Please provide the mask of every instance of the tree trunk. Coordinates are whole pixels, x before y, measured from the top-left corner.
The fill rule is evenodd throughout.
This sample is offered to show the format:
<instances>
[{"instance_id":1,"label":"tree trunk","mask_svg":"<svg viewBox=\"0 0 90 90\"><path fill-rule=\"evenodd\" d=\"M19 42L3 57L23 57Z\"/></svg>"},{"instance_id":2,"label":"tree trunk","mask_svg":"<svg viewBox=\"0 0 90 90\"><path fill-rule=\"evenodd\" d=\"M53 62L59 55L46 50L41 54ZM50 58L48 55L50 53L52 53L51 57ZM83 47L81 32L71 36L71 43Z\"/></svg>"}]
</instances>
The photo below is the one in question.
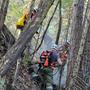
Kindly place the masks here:
<instances>
[{"instance_id":1,"label":"tree trunk","mask_svg":"<svg viewBox=\"0 0 90 90\"><path fill-rule=\"evenodd\" d=\"M19 75L21 63L21 59L23 58L19 58L17 61L16 69L13 82L12 84L14 87L17 81L17 79Z\"/></svg>"},{"instance_id":2,"label":"tree trunk","mask_svg":"<svg viewBox=\"0 0 90 90\"><path fill-rule=\"evenodd\" d=\"M6 26L5 24L4 26L4 23L7 12L9 1L10 0L0 0L0 58L5 54L8 48L9 48L14 44L15 40L15 39Z\"/></svg>"},{"instance_id":3,"label":"tree trunk","mask_svg":"<svg viewBox=\"0 0 90 90\"><path fill-rule=\"evenodd\" d=\"M0 29L0 57L1 59L3 55L4 56L8 49L15 43L15 39L13 35L11 33L6 26L5 24L2 29L1 31Z\"/></svg>"},{"instance_id":4,"label":"tree trunk","mask_svg":"<svg viewBox=\"0 0 90 90\"><path fill-rule=\"evenodd\" d=\"M90 25L89 28L87 35L85 44L84 49L83 55L82 58L82 68L81 69L83 70L82 73L83 71L82 75L83 73L83 78L82 78L88 86L88 90L90 90Z\"/></svg>"},{"instance_id":5,"label":"tree trunk","mask_svg":"<svg viewBox=\"0 0 90 90\"><path fill-rule=\"evenodd\" d=\"M72 16L73 15L72 19L72 23L71 30L72 30L71 37L71 47L72 45L71 49L72 57L71 55L71 60L76 60L77 55L80 43L82 32L83 31L82 28L83 24L82 26L83 20L83 16L84 4L84 0L75 0L74 3L73 12Z\"/></svg>"},{"instance_id":6,"label":"tree trunk","mask_svg":"<svg viewBox=\"0 0 90 90\"><path fill-rule=\"evenodd\" d=\"M86 39L84 47L84 50L82 56L82 61L80 62L81 66L79 71L80 73L79 74L80 77L82 73L82 78L88 86L88 89L86 90L90 90L90 18L86 18L88 21L89 25L88 29L89 29L87 33ZM88 17L90 17L90 11L89 13L90 9L89 11L90 7L90 0L88 2L88 8L87 6L88 10L87 8L88 12L87 10L88 14L89 12ZM80 71L81 71L82 72L80 72Z\"/></svg>"},{"instance_id":7,"label":"tree trunk","mask_svg":"<svg viewBox=\"0 0 90 90\"><path fill-rule=\"evenodd\" d=\"M5 24L4 26L4 23L7 12L9 1L10 0L0 0L0 58L5 54L8 48L9 48L14 44L15 40L15 39L6 26Z\"/></svg>"},{"instance_id":8,"label":"tree trunk","mask_svg":"<svg viewBox=\"0 0 90 90\"><path fill-rule=\"evenodd\" d=\"M5 62L3 66L2 66L0 71L0 75L3 76L7 73L7 71L11 69L12 67L16 62L18 58L22 53L24 50L26 45L31 39L34 34L35 34L39 27L42 22L46 16L47 13L52 4L53 4L54 0L41 0L41 2L38 8L38 13L36 18L34 22L33 20L31 25L30 23L23 29L25 30L21 35L17 42L14 44L12 48L11 47L9 51L8 49L8 51L4 57L3 58L3 59Z\"/></svg>"},{"instance_id":9,"label":"tree trunk","mask_svg":"<svg viewBox=\"0 0 90 90\"><path fill-rule=\"evenodd\" d=\"M83 16L84 2L84 0L74 0L73 9L72 19L72 23L71 32L72 30L71 35L71 46L70 55L70 59L68 63L68 70L69 68L68 73L67 79L67 83L68 85L71 77L71 74L73 70L73 66L75 61L76 61L76 58L77 56L80 43L82 33L83 29L82 31L83 24L82 26Z\"/></svg>"},{"instance_id":10,"label":"tree trunk","mask_svg":"<svg viewBox=\"0 0 90 90\"><path fill-rule=\"evenodd\" d=\"M9 1L10 0L0 0L0 4L1 2L0 7L0 30L1 30L4 24L5 19L7 12Z\"/></svg>"},{"instance_id":11,"label":"tree trunk","mask_svg":"<svg viewBox=\"0 0 90 90\"><path fill-rule=\"evenodd\" d=\"M82 36L81 42L80 43L80 47L78 53L77 58L74 63L74 66L71 79L70 80L69 87L68 85L68 90L73 90L74 88L78 88L75 90L80 90L81 87L81 90L87 90L87 86L85 85L87 85L81 78L81 81L79 77L78 79L78 74L80 66L80 64L83 58L82 59L82 55L84 58L84 61L89 60L90 62L89 57L90 59L89 55L90 57L89 53L90 55L90 51L86 51L89 49L90 45L88 43L90 42L88 42L90 39L90 2L89 0L88 4L85 18L83 31ZM84 50L84 56L85 55L84 57L83 54L83 50ZM86 57L87 54L88 56L87 57L89 58L86 58ZM85 51L84 49L84 45L85 47ZM88 78L90 78L89 75ZM90 66L90 63L89 64Z\"/></svg>"},{"instance_id":12,"label":"tree trunk","mask_svg":"<svg viewBox=\"0 0 90 90\"><path fill-rule=\"evenodd\" d=\"M30 15L34 7L35 1L36 0L32 0L31 3L29 13L30 11Z\"/></svg>"},{"instance_id":13,"label":"tree trunk","mask_svg":"<svg viewBox=\"0 0 90 90\"><path fill-rule=\"evenodd\" d=\"M62 4L62 0L59 0L59 18L60 16L59 21L59 27L57 32L56 41L55 43L58 45L60 36L61 31L62 19L61 10Z\"/></svg>"}]
</instances>

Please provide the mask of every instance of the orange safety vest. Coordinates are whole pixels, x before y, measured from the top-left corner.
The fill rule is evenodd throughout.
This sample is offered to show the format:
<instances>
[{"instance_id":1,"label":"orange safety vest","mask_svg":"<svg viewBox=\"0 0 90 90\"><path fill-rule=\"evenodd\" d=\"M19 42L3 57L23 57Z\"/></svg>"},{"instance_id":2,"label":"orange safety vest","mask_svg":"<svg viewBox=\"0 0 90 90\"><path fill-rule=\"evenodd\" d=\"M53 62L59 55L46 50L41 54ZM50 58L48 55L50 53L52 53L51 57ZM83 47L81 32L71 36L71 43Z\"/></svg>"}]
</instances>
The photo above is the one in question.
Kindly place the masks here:
<instances>
[{"instance_id":1,"label":"orange safety vest","mask_svg":"<svg viewBox=\"0 0 90 90\"><path fill-rule=\"evenodd\" d=\"M46 59L44 65L46 67L50 66L49 65L49 63L48 56L46 56Z\"/></svg>"},{"instance_id":2,"label":"orange safety vest","mask_svg":"<svg viewBox=\"0 0 90 90\"><path fill-rule=\"evenodd\" d=\"M43 51L41 55L41 59L39 61L38 59L38 64L42 64L44 67L48 67L49 65L49 61L48 57L49 55L49 51L48 53L45 51ZM43 60L43 61L42 62L42 60Z\"/></svg>"},{"instance_id":3,"label":"orange safety vest","mask_svg":"<svg viewBox=\"0 0 90 90\"><path fill-rule=\"evenodd\" d=\"M45 52L47 51L43 51L41 55L41 59L39 61L38 59L38 64L40 64L44 67L52 67L50 68L54 67L54 69L57 65L57 62L51 62L50 64L49 60L49 56L52 52L53 51Z\"/></svg>"}]
</instances>

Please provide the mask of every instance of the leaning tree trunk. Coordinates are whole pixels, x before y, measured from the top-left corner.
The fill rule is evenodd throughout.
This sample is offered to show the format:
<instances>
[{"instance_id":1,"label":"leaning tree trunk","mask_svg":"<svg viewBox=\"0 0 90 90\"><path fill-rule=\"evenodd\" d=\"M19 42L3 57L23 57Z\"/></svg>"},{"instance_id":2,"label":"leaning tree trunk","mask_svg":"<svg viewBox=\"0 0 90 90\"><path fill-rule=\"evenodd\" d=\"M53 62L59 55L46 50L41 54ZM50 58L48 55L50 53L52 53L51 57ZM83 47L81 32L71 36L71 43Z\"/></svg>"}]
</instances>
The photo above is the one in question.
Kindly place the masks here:
<instances>
[{"instance_id":1,"label":"leaning tree trunk","mask_svg":"<svg viewBox=\"0 0 90 90\"><path fill-rule=\"evenodd\" d=\"M84 0L74 0L73 8L72 21L71 32L72 30L71 35L71 46L70 55L70 59L68 65L68 70L69 68L68 72L67 81L67 86L69 83L69 81L71 77L71 75L73 68L74 61L75 61L77 56L80 43L82 32L83 31L82 28L83 14L84 4Z\"/></svg>"},{"instance_id":2,"label":"leaning tree trunk","mask_svg":"<svg viewBox=\"0 0 90 90\"><path fill-rule=\"evenodd\" d=\"M25 30L22 34L18 40L13 46L11 49L10 47L10 49L3 58L3 60L5 60L6 61L2 67L1 67L0 71L0 75L3 76L7 73L7 71L11 69L12 67L16 62L18 58L22 53L24 50L26 45L31 39L34 34L35 34L39 27L42 22L46 16L47 13L52 4L53 4L54 0L41 0L41 2L38 9L38 10L37 16L34 22L33 20L30 25L30 23L23 29Z\"/></svg>"},{"instance_id":3,"label":"leaning tree trunk","mask_svg":"<svg viewBox=\"0 0 90 90\"><path fill-rule=\"evenodd\" d=\"M19 78L20 72L21 62L23 58L21 56L17 61L16 68L14 76L13 82L9 84L13 84L12 85L14 88L17 82L18 76ZM30 16L34 7L35 1L36 0L32 0L30 4L30 7L29 10L30 8L29 12ZM25 51L25 55L28 55L29 57L29 51L31 44L31 40L28 44L28 45ZM31 60L30 56L29 59Z\"/></svg>"}]
</instances>

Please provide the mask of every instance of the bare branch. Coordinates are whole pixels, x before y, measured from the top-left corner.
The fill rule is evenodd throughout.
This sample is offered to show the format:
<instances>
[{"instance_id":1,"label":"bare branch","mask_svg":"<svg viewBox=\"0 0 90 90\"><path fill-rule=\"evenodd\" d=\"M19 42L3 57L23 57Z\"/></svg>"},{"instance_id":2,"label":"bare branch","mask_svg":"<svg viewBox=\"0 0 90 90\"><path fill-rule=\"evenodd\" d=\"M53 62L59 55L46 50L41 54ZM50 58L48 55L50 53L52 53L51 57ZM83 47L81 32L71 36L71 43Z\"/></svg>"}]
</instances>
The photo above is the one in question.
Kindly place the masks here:
<instances>
[{"instance_id":1,"label":"bare branch","mask_svg":"<svg viewBox=\"0 0 90 90\"><path fill-rule=\"evenodd\" d=\"M49 20L49 21L46 28L42 37L42 38L41 42L37 48L32 54L36 53L38 51L42 44L46 33L49 27L51 21L55 13L58 6L59 1L58 1L53 13L50 19Z\"/></svg>"}]
</instances>

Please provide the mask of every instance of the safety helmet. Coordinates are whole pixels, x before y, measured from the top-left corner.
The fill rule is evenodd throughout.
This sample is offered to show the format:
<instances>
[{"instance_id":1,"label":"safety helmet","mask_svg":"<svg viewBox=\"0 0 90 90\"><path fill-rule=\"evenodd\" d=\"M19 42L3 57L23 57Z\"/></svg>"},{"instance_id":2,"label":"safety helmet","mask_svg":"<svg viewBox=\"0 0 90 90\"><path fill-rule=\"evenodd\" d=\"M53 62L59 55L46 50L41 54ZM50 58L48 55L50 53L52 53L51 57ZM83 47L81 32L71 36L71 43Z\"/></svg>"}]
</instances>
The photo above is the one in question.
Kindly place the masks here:
<instances>
[{"instance_id":1,"label":"safety helmet","mask_svg":"<svg viewBox=\"0 0 90 90\"><path fill-rule=\"evenodd\" d=\"M57 47L56 43L55 45L54 43L51 47L51 49L56 49Z\"/></svg>"}]
</instances>

